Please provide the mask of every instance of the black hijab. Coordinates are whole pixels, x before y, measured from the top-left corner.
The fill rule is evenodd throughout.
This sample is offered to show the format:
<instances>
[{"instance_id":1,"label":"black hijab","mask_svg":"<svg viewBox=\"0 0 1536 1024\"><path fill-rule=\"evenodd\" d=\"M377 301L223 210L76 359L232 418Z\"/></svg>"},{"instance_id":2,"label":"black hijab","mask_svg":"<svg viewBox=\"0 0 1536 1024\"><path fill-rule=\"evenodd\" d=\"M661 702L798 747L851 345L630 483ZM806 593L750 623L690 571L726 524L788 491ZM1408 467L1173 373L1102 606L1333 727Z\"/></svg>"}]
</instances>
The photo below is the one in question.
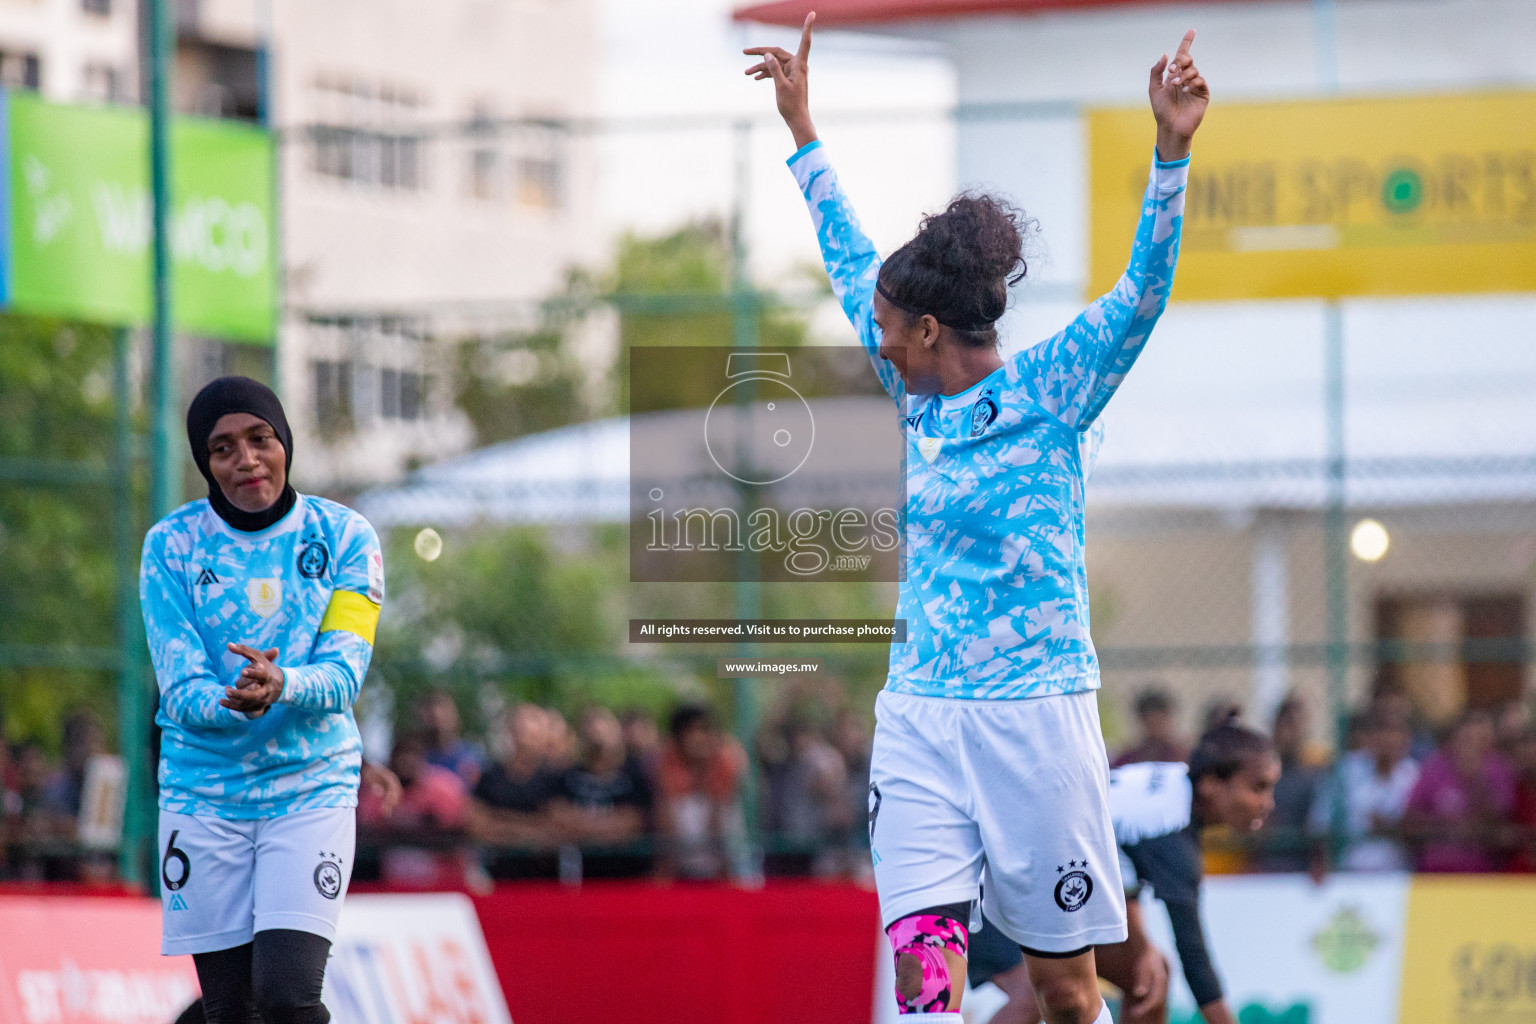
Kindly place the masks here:
<instances>
[{"instance_id":1,"label":"black hijab","mask_svg":"<svg viewBox=\"0 0 1536 1024\"><path fill-rule=\"evenodd\" d=\"M285 473L291 470L293 452L292 433L281 404L275 393L259 382L243 376L227 376L215 380L203 388L192 401L187 414L187 434L194 461L209 487L209 501L214 511L233 528L246 532L260 531L280 521L294 506L297 494L287 481L279 498L266 509L255 512L242 511L227 499L210 471L208 441L219 418L232 413L246 413L262 419L272 427L285 452Z\"/></svg>"}]
</instances>

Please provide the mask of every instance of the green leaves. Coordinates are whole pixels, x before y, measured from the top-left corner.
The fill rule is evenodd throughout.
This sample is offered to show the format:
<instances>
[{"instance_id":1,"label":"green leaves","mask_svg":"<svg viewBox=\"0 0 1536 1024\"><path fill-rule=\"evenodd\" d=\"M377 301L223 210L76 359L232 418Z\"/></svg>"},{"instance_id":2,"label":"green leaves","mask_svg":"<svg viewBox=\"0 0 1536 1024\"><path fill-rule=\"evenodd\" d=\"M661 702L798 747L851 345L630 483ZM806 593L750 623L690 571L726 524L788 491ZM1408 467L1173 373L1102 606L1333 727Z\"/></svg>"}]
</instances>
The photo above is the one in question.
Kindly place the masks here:
<instances>
[{"instance_id":1,"label":"green leaves","mask_svg":"<svg viewBox=\"0 0 1536 1024\"><path fill-rule=\"evenodd\" d=\"M0 645L112 646L114 639L113 497L108 488L98 483L40 484L11 478L0 480ZM114 414L111 397L111 330L46 318L0 315L0 458L8 468L34 474L41 459L50 463L81 462L109 469L114 451ZM8 735L55 741L62 717L82 704L97 708L104 722L110 722L115 687L106 673L52 668L0 667L0 705L6 709Z\"/></svg>"}]
</instances>

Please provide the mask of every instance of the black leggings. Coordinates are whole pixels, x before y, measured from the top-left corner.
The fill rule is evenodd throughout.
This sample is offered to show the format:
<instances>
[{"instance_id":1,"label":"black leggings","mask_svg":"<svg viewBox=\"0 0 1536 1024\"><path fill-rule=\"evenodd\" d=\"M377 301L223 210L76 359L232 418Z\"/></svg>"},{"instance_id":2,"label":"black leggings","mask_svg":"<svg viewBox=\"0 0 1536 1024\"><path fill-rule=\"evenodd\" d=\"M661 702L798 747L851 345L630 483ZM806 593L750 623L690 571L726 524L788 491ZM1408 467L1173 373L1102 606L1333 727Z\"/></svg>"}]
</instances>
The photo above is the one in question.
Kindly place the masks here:
<instances>
[{"instance_id":1,"label":"black leggings","mask_svg":"<svg viewBox=\"0 0 1536 1024\"><path fill-rule=\"evenodd\" d=\"M298 930L274 929L256 933L252 942L227 950L193 955L202 993L203 1010L207 1024L328 1024L332 1018L320 999L330 942L320 936Z\"/></svg>"}]
</instances>

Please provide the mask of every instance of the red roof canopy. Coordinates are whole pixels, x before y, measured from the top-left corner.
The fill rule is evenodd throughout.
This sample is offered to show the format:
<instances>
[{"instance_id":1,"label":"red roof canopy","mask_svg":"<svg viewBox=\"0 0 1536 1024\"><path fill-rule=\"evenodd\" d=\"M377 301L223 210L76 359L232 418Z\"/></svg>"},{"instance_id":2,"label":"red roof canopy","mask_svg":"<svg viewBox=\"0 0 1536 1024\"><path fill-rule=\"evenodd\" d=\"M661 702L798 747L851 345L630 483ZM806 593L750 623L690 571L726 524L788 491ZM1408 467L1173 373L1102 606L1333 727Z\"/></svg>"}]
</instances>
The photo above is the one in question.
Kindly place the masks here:
<instances>
[{"instance_id":1,"label":"red roof canopy","mask_svg":"<svg viewBox=\"0 0 1536 1024\"><path fill-rule=\"evenodd\" d=\"M735 20L799 27L809 11L817 11L817 24L830 27L885 23L907 20L955 18L974 15L1004 13L1023 14L1059 10L1083 9L1115 5L1130 6L1146 6L1150 0L774 0L738 8L734 13Z\"/></svg>"}]
</instances>

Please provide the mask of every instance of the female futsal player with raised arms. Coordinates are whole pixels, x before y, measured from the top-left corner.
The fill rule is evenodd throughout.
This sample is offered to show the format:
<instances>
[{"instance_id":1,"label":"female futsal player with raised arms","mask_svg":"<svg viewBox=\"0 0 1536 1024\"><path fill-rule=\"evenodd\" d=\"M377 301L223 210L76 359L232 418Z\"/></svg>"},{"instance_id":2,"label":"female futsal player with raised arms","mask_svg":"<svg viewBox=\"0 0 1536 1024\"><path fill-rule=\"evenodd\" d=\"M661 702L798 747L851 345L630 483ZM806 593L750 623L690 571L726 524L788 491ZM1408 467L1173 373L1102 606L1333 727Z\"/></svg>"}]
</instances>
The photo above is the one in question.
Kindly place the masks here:
<instances>
[{"instance_id":1,"label":"female futsal player with raised arms","mask_svg":"<svg viewBox=\"0 0 1536 1024\"><path fill-rule=\"evenodd\" d=\"M907 441L906 577L896 615L907 620L908 643L892 647L888 683L879 698L870 790L871 843L883 921L895 951L898 1001L908 1020L957 1024L972 904L984 879L987 917L1022 948L1047 1024L1109 1024L1111 1015L1098 993L1093 946L1126 940L1126 911L1108 802L1107 766L1094 695L1100 675L1090 636L1083 545L1083 469L1079 444L1139 354L1167 300L1178 249L1191 140L1206 110L1209 89L1189 56L1194 33L1151 68L1149 91L1157 128L1150 178L1128 268L1116 286L1057 335L1004 361L994 326L1007 307L1008 286L1024 276L1022 215L1004 200L962 194L884 262L861 229L817 136L809 113L807 76L812 14L795 55L776 47L748 48L760 60L746 74L774 80L777 105L799 148L788 163L806 199L835 293L902 414ZM899 138L887 150L900 161Z\"/></svg>"}]
</instances>

